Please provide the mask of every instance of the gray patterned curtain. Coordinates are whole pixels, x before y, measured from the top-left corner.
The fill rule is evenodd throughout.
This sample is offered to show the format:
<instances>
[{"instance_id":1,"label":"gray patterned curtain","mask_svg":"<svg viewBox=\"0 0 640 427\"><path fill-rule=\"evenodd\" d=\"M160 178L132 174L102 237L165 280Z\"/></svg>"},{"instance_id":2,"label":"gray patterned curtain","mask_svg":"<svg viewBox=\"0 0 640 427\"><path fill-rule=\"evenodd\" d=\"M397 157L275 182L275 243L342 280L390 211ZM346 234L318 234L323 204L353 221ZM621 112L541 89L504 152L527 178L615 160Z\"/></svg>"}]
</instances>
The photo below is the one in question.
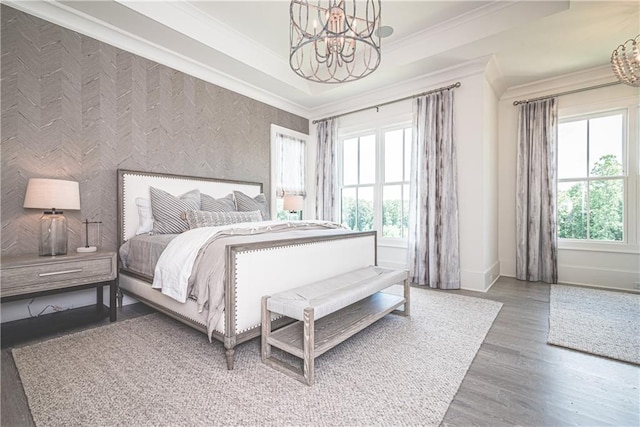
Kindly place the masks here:
<instances>
[{"instance_id":1,"label":"gray patterned curtain","mask_svg":"<svg viewBox=\"0 0 640 427\"><path fill-rule=\"evenodd\" d=\"M321 220L336 221L337 217L335 200L337 191L337 163L336 156L338 131L336 119L327 119L318 123L317 128L316 185L316 218Z\"/></svg>"},{"instance_id":2,"label":"gray patterned curtain","mask_svg":"<svg viewBox=\"0 0 640 427\"><path fill-rule=\"evenodd\" d=\"M556 216L557 168L557 107L555 98L521 104L519 108L516 203L517 246L516 251L516 276L518 280L543 281L547 283L557 283L557 220Z\"/></svg>"},{"instance_id":3,"label":"gray patterned curtain","mask_svg":"<svg viewBox=\"0 0 640 427\"><path fill-rule=\"evenodd\" d=\"M458 214L456 176L456 159L453 135L453 90L446 90L417 98L414 105L411 175L410 179L409 240L408 254L409 260L410 280L414 283L442 289L460 289L460 279L458 229Z\"/></svg>"}]
</instances>

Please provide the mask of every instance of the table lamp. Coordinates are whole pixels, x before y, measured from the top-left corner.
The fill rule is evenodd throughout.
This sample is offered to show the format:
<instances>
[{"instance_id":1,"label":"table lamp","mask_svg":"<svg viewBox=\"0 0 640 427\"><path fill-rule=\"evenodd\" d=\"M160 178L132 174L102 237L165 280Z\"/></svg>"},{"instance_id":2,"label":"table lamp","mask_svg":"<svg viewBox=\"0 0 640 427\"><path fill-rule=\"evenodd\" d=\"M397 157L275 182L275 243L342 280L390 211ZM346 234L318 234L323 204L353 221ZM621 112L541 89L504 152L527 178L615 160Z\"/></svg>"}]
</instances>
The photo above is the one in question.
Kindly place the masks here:
<instances>
[{"instance_id":1,"label":"table lamp","mask_svg":"<svg viewBox=\"0 0 640 427\"><path fill-rule=\"evenodd\" d=\"M291 195L285 194L283 198L283 210L288 211L291 213L298 213L300 220L300 214L304 206L304 201L303 196L299 195Z\"/></svg>"},{"instance_id":2,"label":"table lamp","mask_svg":"<svg viewBox=\"0 0 640 427\"><path fill-rule=\"evenodd\" d=\"M68 236L67 231L67 221L61 209L80 210L79 182L54 179L31 178L28 182L23 208L46 209L40 220L39 256L48 256L63 255L67 253Z\"/></svg>"}]
</instances>

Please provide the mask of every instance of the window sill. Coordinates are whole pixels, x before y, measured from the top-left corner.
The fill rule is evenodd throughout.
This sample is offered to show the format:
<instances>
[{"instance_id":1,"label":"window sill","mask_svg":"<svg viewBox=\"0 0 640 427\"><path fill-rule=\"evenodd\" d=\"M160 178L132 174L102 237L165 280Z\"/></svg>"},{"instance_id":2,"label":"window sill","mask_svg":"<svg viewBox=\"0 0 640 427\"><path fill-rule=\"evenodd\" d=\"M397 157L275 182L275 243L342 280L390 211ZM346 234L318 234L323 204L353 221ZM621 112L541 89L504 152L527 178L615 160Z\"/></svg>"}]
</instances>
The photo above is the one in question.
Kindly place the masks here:
<instances>
[{"instance_id":1,"label":"window sill","mask_svg":"<svg viewBox=\"0 0 640 427\"><path fill-rule=\"evenodd\" d=\"M601 242L591 242L567 241L559 240L558 245L558 249L562 251L575 251L598 252L612 253L631 254L640 254L640 247L637 245L627 243Z\"/></svg>"},{"instance_id":2,"label":"window sill","mask_svg":"<svg viewBox=\"0 0 640 427\"><path fill-rule=\"evenodd\" d=\"M386 247L402 249L407 249L408 247L408 242L405 240L394 241L392 240L387 240L379 239L378 244L379 247Z\"/></svg>"}]
</instances>

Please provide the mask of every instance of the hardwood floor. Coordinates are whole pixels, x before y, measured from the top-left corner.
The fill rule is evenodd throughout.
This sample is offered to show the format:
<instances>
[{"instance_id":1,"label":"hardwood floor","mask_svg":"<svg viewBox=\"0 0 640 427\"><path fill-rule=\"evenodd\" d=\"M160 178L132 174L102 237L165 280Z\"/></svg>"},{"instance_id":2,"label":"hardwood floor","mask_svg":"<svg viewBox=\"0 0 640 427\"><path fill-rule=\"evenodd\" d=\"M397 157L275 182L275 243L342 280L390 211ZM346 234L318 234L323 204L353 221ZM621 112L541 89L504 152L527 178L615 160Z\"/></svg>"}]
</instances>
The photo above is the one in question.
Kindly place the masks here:
<instances>
[{"instance_id":1,"label":"hardwood floor","mask_svg":"<svg viewBox=\"0 0 640 427\"><path fill-rule=\"evenodd\" d=\"M595 426L640 426L640 367L559 347L547 345L549 298L549 285L522 282L509 278L501 278L486 294L464 291L448 291L454 293L499 301L504 304L443 420L444 426L490 426L515 425L538 426L572 425ZM19 377L9 349L2 348L1 392L1 426L31 426L33 423ZM136 303L119 310L118 321L146 314L153 310ZM66 331L58 335L96 326L92 325Z\"/></svg>"},{"instance_id":2,"label":"hardwood floor","mask_svg":"<svg viewBox=\"0 0 640 427\"><path fill-rule=\"evenodd\" d=\"M471 425L494 426L508 425L549 426L553 425L614 426L640 426L640 367L630 364L546 344L548 329L549 297L549 284L523 282L510 278L502 278L485 294L463 291L455 291L461 294L500 301L504 304L475 359L444 419L443 424L449 426Z\"/></svg>"}]
</instances>

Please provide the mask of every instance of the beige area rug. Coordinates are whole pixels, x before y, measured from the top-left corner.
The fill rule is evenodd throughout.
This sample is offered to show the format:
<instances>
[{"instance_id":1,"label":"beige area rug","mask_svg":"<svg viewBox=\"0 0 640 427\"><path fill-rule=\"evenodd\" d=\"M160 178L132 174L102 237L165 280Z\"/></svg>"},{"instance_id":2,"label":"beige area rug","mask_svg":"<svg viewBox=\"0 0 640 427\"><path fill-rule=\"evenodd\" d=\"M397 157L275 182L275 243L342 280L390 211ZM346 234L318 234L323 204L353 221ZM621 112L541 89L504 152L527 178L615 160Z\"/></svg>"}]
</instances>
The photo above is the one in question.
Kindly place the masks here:
<instances>
[{"instance_id":1,"label":"beige area rug","mask_svg":"<svg viewBox=\"0 0 640 427\"><path fill-rule=\"evenodd\" d=\"M563 285L552 285L550 292L550 310L548 343L636 364L640 364L640 294L610 291Z\"/></svg>"},{"instance_id":2,"label":"beige area rug","mask_svg":"<svg viewBox=\"0 0 640 427\"><path fill-rule=\"evenodd\" d=\"M237 346L235 371L227 371L221 343L208 343L205 336L161 314L154 314L15 349L13 353L33 417L38 426L179 425L438 425L442 420L466 373L502 305L492 301L412 288L412 314L411 318L389 315L316 360L316 385L309 387L261 363L258 339Z\"/></svg>"}]
</instances>

